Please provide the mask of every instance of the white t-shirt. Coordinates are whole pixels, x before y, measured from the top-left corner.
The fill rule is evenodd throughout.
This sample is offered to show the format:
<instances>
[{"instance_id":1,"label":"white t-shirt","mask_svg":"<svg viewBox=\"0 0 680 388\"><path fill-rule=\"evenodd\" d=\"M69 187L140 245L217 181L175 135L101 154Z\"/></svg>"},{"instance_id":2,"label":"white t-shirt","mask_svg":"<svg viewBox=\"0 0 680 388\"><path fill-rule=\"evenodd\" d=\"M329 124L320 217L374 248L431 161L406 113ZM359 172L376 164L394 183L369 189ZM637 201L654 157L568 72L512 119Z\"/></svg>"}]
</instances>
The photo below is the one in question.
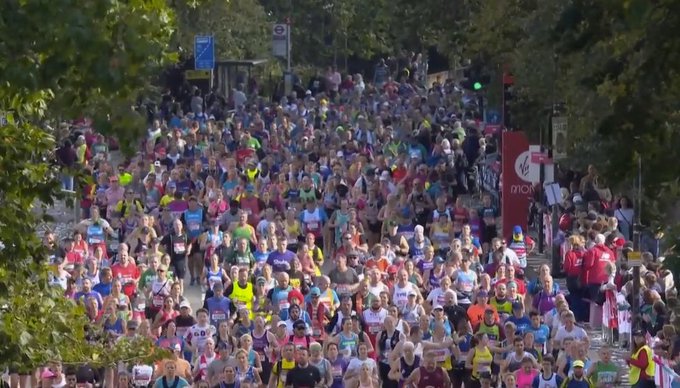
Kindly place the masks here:
<instances>
[{"instance_id":1,"label":"white t-shirt","mask_svg":"<svg viewBox=\"0 0 680 388\"><path fill-rule=\"evenodd\" d=\"M557 331L555 338L556 341L561 344L564 339L570 337L574 338L576 340L582 340L588 338L586 331L582 327L574 326L571 331L567 331L567 329L562 325Z\"/></svg>"},{"instance_id":2,"label":"white t-shirt","mask_svg":"<svg viewBox=\"0 0 680 388\"><path fill-rule=\"evenodd\" d=\"M349 363L347 369L347 374L351 371L355 371L355 372L359 373L360 369L364 363L368 365L372 370L372 375L378 375L378 371L376 362L372 358L368 358L362 361L357 358L352 358Z\"/></svg>"}]
</instances>

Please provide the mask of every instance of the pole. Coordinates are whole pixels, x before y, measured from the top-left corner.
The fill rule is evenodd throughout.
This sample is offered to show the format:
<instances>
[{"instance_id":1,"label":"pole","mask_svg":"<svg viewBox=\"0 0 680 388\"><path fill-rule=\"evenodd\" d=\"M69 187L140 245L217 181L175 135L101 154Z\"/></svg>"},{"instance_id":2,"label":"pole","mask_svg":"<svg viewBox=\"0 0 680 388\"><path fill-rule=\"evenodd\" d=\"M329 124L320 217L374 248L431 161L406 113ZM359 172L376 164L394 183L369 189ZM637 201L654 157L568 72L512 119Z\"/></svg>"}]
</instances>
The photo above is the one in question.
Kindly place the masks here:
<instances>
[{"instance_id":1,"label":"pole","mask_svg":"<svg viewBox=\"0 0 680 388\"><path fill-rule=\"evenodd\" d=\"M552 268L551 273L554 278L562 277L562 260L560 246L552 241L551 249ZM552 237L554 241L557 237L559 232L559 205L555 203L552 207L551 221ZM552 145L548 151L549 158L554 160L554 149L555 145L552 141L554 137L553 134L553 130L552 119L555 113L553 108L550 116L549 139Z\"/></svg>"},{"instance_id":2,"label":"pole","mask_svg":"<svg viewBox=\"0 0 680 388\"><path fill-rule=\"evenodd\" d=\"M287 64L287 72L291 72L291 23L290 18L286 18L287 30L286 42Z\"/></svg>"},{"instance_id":3,"label":"pole","mask_svg":"<svg viewBox=\"0 0 680 388\"><path fill-rule=\"evenodd\" d=\"M638 160L637 195L637 201L636 218L633 225L633 248L634 252L640 252L641 228L641 212L642 190L642 162L641 157L638 153ZM631 309L632 317L632 331L640 328L640 286L640 265L633 266L633 284ZM632 340L630 344L632 349L634 345Z\"/></svg>"},{"instance_id":4,"label":"pole","mask_svg":"<svg viewBox=\"0 0 680 388\"><path fill-rule=\"evenodd\" d=\"M539 192L537 198L537 207L538 211L542 213L543 202L543 196L545 180L545 163L541 162L539 166L539 186L538 188ZM540 214L537 221L538 221L537 229L538 237L538 247L539 253L543 254L545 249L544 223L542 214ZM544 141L545 143L544 134L544 130L540 130L540 151L542 155L544 151Z\"/></svg>"}]
</instances>

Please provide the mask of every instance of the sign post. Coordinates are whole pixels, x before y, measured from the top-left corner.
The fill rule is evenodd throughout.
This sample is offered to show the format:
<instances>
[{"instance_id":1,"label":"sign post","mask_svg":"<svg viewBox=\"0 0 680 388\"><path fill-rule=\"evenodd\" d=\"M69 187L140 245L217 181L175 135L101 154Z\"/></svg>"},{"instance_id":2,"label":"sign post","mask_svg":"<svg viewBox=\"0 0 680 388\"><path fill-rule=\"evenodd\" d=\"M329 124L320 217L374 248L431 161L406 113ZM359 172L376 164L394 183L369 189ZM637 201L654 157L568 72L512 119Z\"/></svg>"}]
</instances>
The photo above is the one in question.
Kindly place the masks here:
<instances>
[{"instance_id":1,"label":"sign post","mask_svg":"<svg viewBox=\"0 0 680 388\"><path fill-rule=\"evenodd\" d=\"M291 50L290 37L290 27L289 23L278 23L273 25L272 32L272 53L275 57L284 58L286 59L286 70L290 72L291 66L291 58L290 54Z\"/></svg>"},{"instance_id":2,"label":"sign post","mask_svg":"<svg viewBox=\"0 0 680 388\"><path fill-rule=\"evenodd\" d=\"M551 118L552 122L552 156L555 161L558 161L567 158L567 133L568 123L566 117L555 116Z\"/></svg>"},{"instance_id":3,"label":"sign post","mask_svg":"<svg viewBox=\"0 0 680 388\"><path fill-rule=\"evenodd\" d=\"M215 50L214 37L211 35L207 36L195 36L194 44L194 48L195 70L206 70L210 71L210 88L212 91L213 85L213 72L215 64Z\"/></svg>"}]
</instances>

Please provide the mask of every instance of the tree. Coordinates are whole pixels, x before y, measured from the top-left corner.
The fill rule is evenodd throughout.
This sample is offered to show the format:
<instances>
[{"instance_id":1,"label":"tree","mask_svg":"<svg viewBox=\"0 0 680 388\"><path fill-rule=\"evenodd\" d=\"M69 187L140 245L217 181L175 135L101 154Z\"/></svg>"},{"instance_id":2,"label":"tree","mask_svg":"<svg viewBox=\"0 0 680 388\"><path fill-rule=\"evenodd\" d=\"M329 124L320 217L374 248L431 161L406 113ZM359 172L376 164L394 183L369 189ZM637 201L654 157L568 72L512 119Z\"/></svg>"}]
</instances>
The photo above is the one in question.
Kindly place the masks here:
<instances>
[{"instance_id":1,"label":"tree","mask_svg":"<svg viewBox=\"0 0 680 388\"><path fill-rule=\"evenodd\" d=\"M515 76L517 99L522 105L511 107L520 127L534 132L546 127L546 115L540 110L554 102L564 102L569 120L569 132L573 166L584 167L582 163L596 163L612 187L629 188L635 176L638 155L642 158L645 194L645 220L648 225L669 225L664 215L677 204L678 169L674 167L680 144L677 125L678 108L676 103L680 85L676 75L680 69L677 50L680 41L677 37L680 3L671 0L650 2L641 0L615 1L580 0L571 2L523 0L504 1L479 0L472 9L469 27L462 41L469 47L468 56L482 54L495 66L502 64L507 66Z\"/></svg>"},{"instance_id":2,"label":"tree","mask_svg":"<svg viewBox=\"0 0 680 388\"><path fill-rule=\"evenodd\" d=\"M4 118L0 132L0 169L4 172L0 184L0 243L0 362L30 372L50 359L110 365L122 359L139 360L154 357L149 342L116 344L114 349L107 349L101 344L88 344L85 335L85 319L79 307L59 295L48 284L47 254L36 234L39 224L49 220L32 209L37 200L49 207L60 194L56 168L52 164L55 138L43 129L42 122L87 116L96 118L97 129L116 136L127 149L133 149L144 129L144 119L131 108L137 96L146 90L159 70L177 57L168 49L174 27L174 15L163 0L138 0L95 2L10 0L3 2L0 24L0 114Z\"/></svg>"},{"instance_id":3,"label":"tree","mask_svg":"<svg viewBox=\"0 0 680 388\"><path fill-rule=\"evenodd\" d=\"M223 60L234 60L267 58L270 54L271 28L270 22L262 7L257 0L197 0L192 2L182 1L172 1L171 5L177 15L177 32L174 39L182 50L193 55L194 37L198 35L213 35L215 39L217 58Z\"/></svg>"}]
</instances>

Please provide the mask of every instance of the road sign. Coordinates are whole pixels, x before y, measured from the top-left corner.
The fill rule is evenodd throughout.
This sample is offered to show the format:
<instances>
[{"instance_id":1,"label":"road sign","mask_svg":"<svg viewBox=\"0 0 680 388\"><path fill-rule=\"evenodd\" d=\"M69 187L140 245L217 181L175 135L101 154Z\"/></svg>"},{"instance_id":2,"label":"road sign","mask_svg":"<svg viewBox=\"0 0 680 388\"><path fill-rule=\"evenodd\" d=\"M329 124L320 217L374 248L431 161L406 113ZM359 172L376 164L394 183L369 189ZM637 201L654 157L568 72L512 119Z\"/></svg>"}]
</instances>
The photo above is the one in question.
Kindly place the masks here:
<instances>
[{"instance_id":1,"label":"road sign","mask_svg":"<svg viewBox=\"0 0 680 388\"><path fill-rule=\"evenodd\" d=\"M214 36L195 36L194 47L195 66L195 70L210 70L214 69L215 63L215 55Z\"/></svg>"},{"instance_id":2,"label":"road sign","mask_svg":"<svg viewBox=\"0 0 680 388\"><path fill-rule=\"evenodd\" d=\"M556 161L563 159L567 157L567 133L568 123L566 117L552 117L552 135L553 157Z\"/></svg>"},{"instance_id":3,"label":"road sign","mask_svg":"<svg viewBox=\"0 0 680 388\"><path fill-rule=\"evenodd\" d=\"M285 24L278 23L273 25L272 32L272 54L277 57L287 58L290 45L289 38L289 26Z\"/></svg>"},{"instance_id":4,"label":"road sign","mask_svg":"<svg viewBox=\"0 0 680 388\"><path fill-rule=\"evenodd\" d=\"M629 266L633 267L637 267L641 266L642 262L641 257L641 252L637 251L633 251L628 253L627 257Z\"/></svg>"},{"instance_id":5,"label":"road sign","mask_svg":"<svg viewBox=\"0 0 680 388\"><path fill-rule=\"evenodd\" d=\"M531 163L538 164L551 164L552 162L547 153L541 152L532 152L531 155Z\"/></svg>"},{"instance_id":6,"label":"road sign","mask_svg":"<svg viewBox=\"0 0 680 388\"><path fill-rule=\"evenodd\" d=\"M185 73L185 79L188 80L193 80L210 79L210 71L208 70L186 70Z\"/></svg>"},{"instance_id":7,"label":"road sign","mask_svg":"<svg viewBox=\"0 0 680 388\"><path fill-rule=\"evenodd\" d=\"M545 185L545 191L548 203L550 206L559 205L562 201L562 195L560 185L557 183L550 183Z\"/></svg>"}]
</instances>

